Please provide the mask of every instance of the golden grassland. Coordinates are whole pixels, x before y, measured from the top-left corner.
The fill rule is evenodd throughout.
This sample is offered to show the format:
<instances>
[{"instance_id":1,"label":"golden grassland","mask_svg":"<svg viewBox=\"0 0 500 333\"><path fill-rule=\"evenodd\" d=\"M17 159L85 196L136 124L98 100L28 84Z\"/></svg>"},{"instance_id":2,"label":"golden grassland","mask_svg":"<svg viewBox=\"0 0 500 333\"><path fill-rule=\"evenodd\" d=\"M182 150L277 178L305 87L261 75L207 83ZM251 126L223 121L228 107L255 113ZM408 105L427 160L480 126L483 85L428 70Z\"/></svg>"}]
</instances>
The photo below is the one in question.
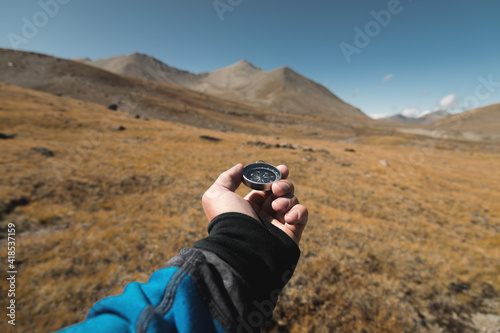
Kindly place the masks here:
<instances>
[{"instance_id":1,"label":"golden grassland","mask_svg":"<svg viewBox=\"0 0 500 333\"><path fill-rule=\"evenodd\" d=\"M358 138L355 144L310 138L291 128L267 135L216 132L162 121L140 119L93 104L2 84L0 88L0 133L16 135L10 139L0 140L0 214L2 275L7 271L6 227L9 222L16 225L16 261L18 272L16 286L16 327L8 326L5 314L8 287L4 277L0 286L1 332L48 332L83 320L91 305L102 297L120 293L127 283L146 280L171 257L206 234L207 223L201 208L201 196L221 172L239 162L247 164L260 159L276 165L283 163L289 166L298 197L310 210L310 219L301 244L302 256L293 278L282 294L272 321L266 323L265 330L300 332L474 332L493 321L500 313L500 157L497 147L443 141L432 145L424 139L385 135ZM272 145L284 142L312 149L264 148L247 143L261 141ZM54 156L46 156L32 148L47 148ZM201 139L202 135L219 138L218 142ZM126 128L121 131L111 129L120 125ZM247 190L242 187L237 191L243 195Z\"/></svg>"}]
</instances>

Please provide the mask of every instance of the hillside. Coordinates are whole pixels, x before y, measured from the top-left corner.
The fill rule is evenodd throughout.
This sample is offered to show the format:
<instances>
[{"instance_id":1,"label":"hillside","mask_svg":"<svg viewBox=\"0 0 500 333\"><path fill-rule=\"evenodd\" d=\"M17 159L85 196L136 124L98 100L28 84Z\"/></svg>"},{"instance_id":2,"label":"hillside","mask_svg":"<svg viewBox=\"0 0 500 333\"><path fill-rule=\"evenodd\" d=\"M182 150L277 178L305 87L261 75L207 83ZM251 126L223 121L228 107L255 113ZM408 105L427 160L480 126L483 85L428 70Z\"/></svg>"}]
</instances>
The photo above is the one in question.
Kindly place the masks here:
<instances>
[{"instance_id":1,"label":"hillside","mask_svg":"<svg viewBox=\"0 0 500 333\"><path fill-rule=\"evenodd\" d=\"M8 223L15 223L17 279L16 301L18 320L15 328L0 320L0 332L49 332L82 320L93 303L103 297L119 293L132 281L146 281L153 271L162 267L171 256L206 235L206 223L200 203L201 195L223 170L239 162L246 164L261 159L273 164L287 163L299 199L310 209L310 220L301 243L302 255L294 276L282 294L273 318L263 330L269 332L494 332L500 321L500 196L499 152L450 141L449 148L430 149L409 145L405 136L387 138L367 136L357 145L303 136L291 131L277 137L272 126L264 127L268 135L215 131L167 121L138 119L127 113L115 112L102 105L0 83L0 228L4 236ZM7 258L6 241L4 237L0 242L0 257ZM7 295L5 280L0 286L0 294ZM8 298L1 297L0 307L6 309ZM248 191L242 187L237 191L242 195Z\"/></svg>"},{"instance_id":2,"label":"hillside","mask_svg":"<svg viewBox=\"0 0 500 333\"><path fill-rule=\"evenodd\" d=\"M404 115L400 114L380 119L380 120L392 122L409 125L427 125L432 124L436 122L449 116L450 114L445 110L439 110L437 111L431 112L420 117L416 118L405 117Z\"/></svg>"},{"instance_id":3,"label":"hillside","mask_svg":"<svg viewBox=\"0 0 500 333\"><path fill-rule=\"evenodd\" d=\"M500 136L500 104L494 104L488 106L469 110L459 114L452 115L435 123L432 127L437 128L445 128L457 131L465 132L484 133L493 135L496 134Z\"/></svg>"},{"instance_id":4,"label":"hillside","mask_svg":"<svg viewBox=\"0 0 500 333\"><path fill-rule=\"evenodd\" d=\"M419 126L415 128L411 128L407 127L398 129L399 132L408 134L428 136L434 138L434 142L441 142L450 139L474 142L478 142L496 144L500 143L500 103L470 110L457 114L451 115L426 126Z\"/></svg>"},{"instance_id":5,"label":"hillside","mask_svg":"<svg viewBox=\"0 0 500 333\"><path fill-rule=\"evenodd\" d=\"M117 74L131 76L137 78L160 82L188 88L193 88L197 79L197 75L171 67L152 57L139 53L133 53L128 55L96 60L96 61L85 60L84 63L98 67Z\"/></svg>"},{"instance_id":6,"label":"hillside","mask_svg":"<svg viewBox=\"0 0 500 333\"><path fill-rule=\"evenodd\" d=\"M249 117L266 119L266 113L250 107L175 86L118 75L79 62L28 52L0 49L0 82L7 83L51 93L60 96L67 96L85 101L107 106L115 104L118 110L142 117L149 117L164 120L168 120L203 127L232 130L231 120Z\"/></svg>"},{"instance_id":7,"label":"hillside","mask_svg":"<svg viewBox=\"0 0 500 333\"><path fill-rule=\"evenodd\" d=\"M264 108L269 108L276 111L301 115L310 115L328 119L341 118L355 118L367 120L366 116L359 110L344 102L323 86L297 73L289 68L285 67L266 72L258 68L247 61L243 60L231 66L207 73L195 74L173 68L147 55L135 53L134 54L98 60L91 64L112 72L142 78L173 84L203 92L212 95Z\"/></svg>"},{"instance_id":8,"label":"hillside","mask_svg":"<svg viewBox=\"0 0 500 333\"><path fill-rule=\"evenodd\" d=\"M266 127L271 125L276 134L292 130L298 133L311 134L324 137L342 138L351 137L360 131L364 133L379 133L387 130L371 127L370 120L347 122L343 119L325 119L312 116L291 114L252 106L224 99L189 89L163 83L116 74L88 65L83 62L73 61L35 53L3 49L0 49L0 82L7 83L51 93L60 96L66 96L106 106L115 104L118 110L129 113L140 118L152 118L177 122L194 126L229 131L252 133L268 133Z\"/></svg>"}]
</instances>

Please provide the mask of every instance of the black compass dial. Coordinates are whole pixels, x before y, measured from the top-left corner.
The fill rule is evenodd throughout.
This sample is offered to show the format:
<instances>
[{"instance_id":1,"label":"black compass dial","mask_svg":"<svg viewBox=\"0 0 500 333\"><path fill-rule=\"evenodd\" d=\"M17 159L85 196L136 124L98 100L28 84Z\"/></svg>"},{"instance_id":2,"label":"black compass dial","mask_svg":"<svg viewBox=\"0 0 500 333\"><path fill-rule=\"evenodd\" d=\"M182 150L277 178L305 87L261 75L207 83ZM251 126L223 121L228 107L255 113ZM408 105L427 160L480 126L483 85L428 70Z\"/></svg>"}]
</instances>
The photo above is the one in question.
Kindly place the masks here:
<instances>
[{"instance_id":1,"label":"black compass dial","mask_svg":"<svg viewBox=\"0 0 500 333\"><path fill-rule=\"evenodd\" d=\"M274 166L266 163L261 162L257 162L246 166L243 171L243 181L245 185L253 189L260 190L269 190L273 182L280 180L282 176L280 171Z\"/></svg>"}]
</instances>

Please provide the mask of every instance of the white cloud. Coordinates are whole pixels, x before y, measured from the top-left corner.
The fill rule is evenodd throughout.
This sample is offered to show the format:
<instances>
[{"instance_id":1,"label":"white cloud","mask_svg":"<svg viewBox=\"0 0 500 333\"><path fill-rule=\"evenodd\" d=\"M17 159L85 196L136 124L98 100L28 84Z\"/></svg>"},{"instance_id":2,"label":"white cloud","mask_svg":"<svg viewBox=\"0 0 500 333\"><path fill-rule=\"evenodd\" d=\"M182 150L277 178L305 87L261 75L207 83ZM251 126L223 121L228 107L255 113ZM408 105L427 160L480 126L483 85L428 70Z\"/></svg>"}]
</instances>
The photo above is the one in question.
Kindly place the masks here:
<instances>
[{"instance_id":1,"label":"white cloud","mask_svg":"<svg viewBox=\"0 0 500 333\"><path fill-rule=\"evenodd\" d=\"M418 119L419 118L431 113L433 111L431 110L426 110L422 112L418 115Z\"/></svg>"},{"instance_id":2,"label":"white cloud","mask_svg":"<svg viewBox=\"0 0 500 333\"><path fill-rule=\"evenodd\" d=\"M353 92L353 96L356 97L359 92L359 88L355 88Z\"/></svg>"},{"instance_id":3,"label":"white cloud","mask_svg":"<svg viewBox=\"0 0 500 333\"><path fill-rule=\"evenodd\" d=\"M433 109L429 109L424 111L420 113L419 117L422 117L426 115L440 110L440 107L434 107Z\"/></svg>"},{"instance_id":4,"label":"white cloud","mask_svg":"<svg viewBox=\"0 0 500 333\"><path fill-rule=\"evenodd\" d=\"M391 115L387 112L383 113L380 113L370 114L370 117L374 119L378 119L383 118L390 116Z\"/></svg>"},{"instance_id":5,"label":"white cloud","mask_svg":"<svg viewBox=\"0 0 500 333\"><path fill-rule=\"evenodd\" d=\"M426 110L422 112L418 115L418 118L422 117L433 112L433 110Z\"/></svg>"},{"instance_id":6,"label":"white cloud","mask_svg":"<svg viewBox=\"0 0 500 333\"><path fill-rule=\"evenodd\" d=\"M382 80L383 82L387 82L389 80L394 78L394 75L389 73L390 74L385 75Z\"/></svg>"},{"instance_id":7,"label":"white cloud","mask_svg":"<svg viewBox=\"0 0 500 333\"><path fill-rule=\"evenodd\" d=\"M400 114L408 118L418 118L422 113L418 107L414 107L412 108L405 108Z\"/></svg>"},{"instance_id":8,"label":"white cloud","mask_svg":"<svg viewBox=\"0 0 500 333\"><path fill-rule=\"evenodd\" d=\"M450 109L455 108L458 106L457 99L457 95L455 94L450 94L445 96L438 102L438 106L442 109Z\"/></svg>"},{"instance_id":9,"label":"white cloud","mask_svg":"<svg viewBox=\"0 0 500 333\"><path fill-rule=\"evenodd\" d=\"M434 107L426 109L422 111L419 107L408 107L404 108L400 114L408 118L419 118L429 114L433 112L441 110L445 110L449 112L453 110L458 108L458 98L457 94L448 94L440 99ZM429 93L426 89L421 93L425 94Z\"/></svg>"}]
</instances>

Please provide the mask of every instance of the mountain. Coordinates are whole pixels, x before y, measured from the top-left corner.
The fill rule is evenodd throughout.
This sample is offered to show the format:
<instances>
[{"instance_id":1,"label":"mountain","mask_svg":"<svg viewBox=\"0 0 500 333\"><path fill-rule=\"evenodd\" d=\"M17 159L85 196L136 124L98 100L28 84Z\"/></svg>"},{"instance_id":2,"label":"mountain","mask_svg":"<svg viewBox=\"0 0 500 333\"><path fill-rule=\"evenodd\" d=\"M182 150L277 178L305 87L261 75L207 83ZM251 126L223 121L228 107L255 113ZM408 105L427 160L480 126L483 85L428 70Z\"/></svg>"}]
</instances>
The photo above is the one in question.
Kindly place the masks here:
<instances>
[{"instance_id":1,"label":"mountain","mask_svg":"<svg viewBox=\"0 0 500 333\"><path fill-rule=\"evenodd\" d=\"M258 107L271 109L280 112L326 118L350 118L365 119L369 118L358 109L341 100L325 87L299 74L287 67L280 68L267 72L244 60L232 65L212 72L196 74L173 68L150 56L138 53L98 60L90 64L114 73L176 85L205 93Z\"/></svg>"},{"instance_id":2,"label":"mountain","mask_svg":"<svg viewBox=\"0 0 500 333\"><path fill-rule=\"evenodd\" d=\"M323 86L299 74L287 67L283 67L267 72L261 70L246 61L241 61L235 65L210 73L205 77L201 79L201 84L195 89L211 94L245 102L255 106L266 107L282 112L304 115L310 115L323 118L335 117L346 118L362 118L367 117L359 110L344 102Z\"/></svg>"},{"instance_id":3,"label":"mountain","mask_svg":"<svg viewBox=\"0 0 500 333\"><path fill-rule=\"evenodd\" d=\"M439 110L424 115L418 118L414 118L406 117L400 114L399 114L384 118L381 118L380 120L397 123L409 125L428 125L445 118L449 116L449 113L445 110Z\"/></svg>"},{"instance_id":4,"label":"mountain","mask_svg":"<svg viewBox=\"0 0 500 333\"><path fill-rule=\"evenodd\" d=\"M450 113L448 111L444 110L439 110L427 114L416 119L421 119L423 124L431 124L442 119L444 119L450 115Z\"/></svg>"},{"instance_id":5,"label":"mountain","mask_svg":"<svg viewBox=\"0 0 500 333\"><path fill-rule=\"evenodd\" d=\"M28 52L4 49L0 49L0 81L6 83L50 93L60 96L72 97L87 102L96 103L107 107L113 104L121 111L133 114L139 117L147 117L178 122L201 127L230 130L262 130L258 127L252 128L247 125L250 116L255 124L266 124L270 116L262 111L246 105L222 99L195 91L177 86L115 74L81 62L53 57L46 55Z\"/></svg>"},{"instance_id":6,"label":"mountain","mask_svg":"<svg viewBox=\"0 0 500 333\"><path fill-rule=\"evenodd\" d=\"M463 141L489 143L496 143L500 142L500 103L469 110L458 114L454 114L428 125L408 126L397 128L397 131L407 134L411 134L422 135L434 138L439 142L449 139Z\"/></svg>"},{"instance_id":7,"label":"mountain","mask_svg":"<svg viewBox=\"0 0 500 333\"><path fill-rule=\"evenodd\" d=\"M339 117L318 118L296 114L280 112L214 96L180 86L118 74L87 64L89 60L78 61L58 58L36 53L5 49L0 49L0 82L50 93L59 96L64 96L98 104L132 114L139 118L152 118L212 129L259 134L272 133L278 136L282 133L293 131L296 135L312 133L316 136L335 138L353 137L357 132L368 133L381 132L369 126L375 122L365 116L368 120L349 118L347 122ZM177 73L179 80L189 81L190 74L172 68L171 73ZM150 66L159 66L160 64L152 62ZM198 78L209 75L197 74Z\"/></svg>"},{"instance_id":8,"label":"mountain","mask_svg":"<svg viewBox=\"0 0 500 333\"><path fill-rule=\"evenodd\" d=\"M464 133L477 134L491 138L500 139L500 103L473 109L457 114L450 115L449 117L442 119L432 124L432 128Z\"/></svg>"},{"instance_id":9,"label":"mountain","mask_svg":"<svg viewBox=\"0 0 500 333\"><path fill-rule=\"evenodd\" d=\"M193 88L198 76L189 72L180 70L169 66L154 58L141 53L133 53L128 55L90 61L91 62L85 61L85 63L104 69L113 73L130 76L132 77L160 82L188 88Z\"/></svg>"},{"instance_id":10,"label":"mountain","mask_svg":"<svg viewBox=\"0 0 500 333\"><path fill-rule=\"evenodd\" d=\"M325 88L286 67L267 72L255 67L247 61L241 61L236 64L210 73L194 74L167 66L160 69L162 63L147 56L135 54L134 57L153 61L144 67L150 75L161 75L186 85L191 85L210 93L220 90L218 94L231 99L227 99L180 86L118 74L87 64L95 62L88 60L74 61L36 53L4 49L0 49L0 82L73 98L114 108L134 115L138 118L152 118L212 129L259 134L272 133L277 136L291 132L300 135L337 139L357 138L401 132L413 135L437 136L472 141L500 141L499 105L469 111L463 114L449 117L430 125L403 125L399 123L373 120L351 106L338 99ZM251 98L258 101L253 103L237 101ZM425 117L433 117L440 114L432 114Z\"/></svg>"}]
</instances>

